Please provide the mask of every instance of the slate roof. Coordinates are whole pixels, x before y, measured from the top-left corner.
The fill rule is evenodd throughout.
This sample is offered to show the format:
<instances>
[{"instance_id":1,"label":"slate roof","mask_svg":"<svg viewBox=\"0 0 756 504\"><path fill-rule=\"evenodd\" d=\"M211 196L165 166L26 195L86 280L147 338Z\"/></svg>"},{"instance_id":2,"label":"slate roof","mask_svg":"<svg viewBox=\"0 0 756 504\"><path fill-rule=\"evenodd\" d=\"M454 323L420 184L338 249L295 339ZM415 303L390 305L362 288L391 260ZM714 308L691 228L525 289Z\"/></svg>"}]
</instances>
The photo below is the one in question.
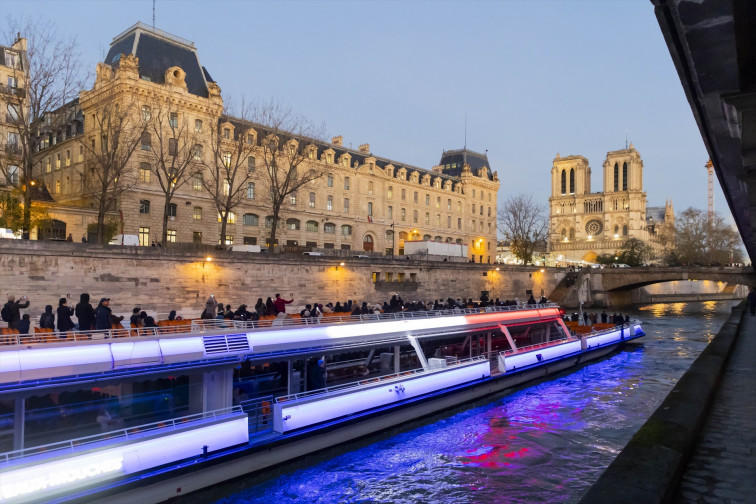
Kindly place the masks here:
<instances>
[{"instance_id":1,"label":"slate roof","mask_svg":"<svg viewBox=\"0 0 756 504\"><path fill-rule=\"evenodd\" d=\"M489 181L493 179L493 174L486 154L482 154L465 148L457 150L443 151L440 163L443 168L444 173L458 178L461 174L465 163L469 164L473 173L477 174L480 168L486 168Z\"/></svg>"},{"instance_id":2,"label":"slate roof","mask_svg":"<svg viewBox=\"0 0 756 504\"><path fill-rule=\"evenodd\" d=\"M131 54L139 58L139 70L141 78L158 83L163 83L166 70L171 67L178 66L186 72L186 82L188 91L196 96L207 97L208 93L207 83L212 81L208 72L200 63L194 43L158 29L153 28L140 22L131 27L113 39L104 63L111 65L117 65L122 54Z\"/></svg>"}]
</instances>

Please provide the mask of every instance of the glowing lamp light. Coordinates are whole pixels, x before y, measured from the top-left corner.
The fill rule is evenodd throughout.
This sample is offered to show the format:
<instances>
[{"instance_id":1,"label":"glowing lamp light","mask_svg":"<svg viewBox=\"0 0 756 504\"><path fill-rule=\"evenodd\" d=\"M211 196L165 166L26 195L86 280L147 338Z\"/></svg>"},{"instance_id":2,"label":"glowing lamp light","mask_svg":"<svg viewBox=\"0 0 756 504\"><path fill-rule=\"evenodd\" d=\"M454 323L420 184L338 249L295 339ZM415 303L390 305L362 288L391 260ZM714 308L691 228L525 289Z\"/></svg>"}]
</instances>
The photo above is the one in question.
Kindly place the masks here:
<instances>
[{"instance_id":1,"label":"glowing lamp light","mask_svg":"<svg viewBox=\"0 0 756 504\"><path fill-rule=\"evenodd\" d=\"M545 269L542 268L541 270L540 268L540 272L543 273L545 272Z\"/></svg>"},{"instance_id":2,"label":"glowing lamp light","mask_svg":"<svg viewBox=\"0 0 756 504\"><path fill-rule=\"evenodd\" d=\"M339 266L340 265L341 266L345 266L345 262L340 262Z\"/></svg>"},{"instance_id":3,"label":"glowing lamp light","mask_svg":"<svg viewBox=\"0 0 756 504\"><path fill-rule=\"evenodd\" d=\"M497 267L496 266L495 271L500 271L500 269L501 268Z\"/></svg>"},{"instance_id":4,"label":"glowing lamp light","mask_svg":"<svg viewBox=\"0 0 756 504\"><path fill-rule=\"evenodd\" d=\"M207 256L205 259L206 262L210 262L212 261L212 257L211 256Z\"/></svg>"},{"instance_id":5,"label":"glowing lamp light","mask_svg":"<svg viewBox=\"0 0 756 504\"><path fill-rule=\"evenodd\" d=\"M592 235L588 235L587 239L590 240L593 238Z\"/></svg>"},{"instance_id":6,"label":"glowing lamp light","mask_svg":"<svg viewBox=\"0 0 756 504\"><path fill-rule=\"evenodd\" d=\"M35 186L36 184L36 182L32 180L30 183L31 186Z\"/></svg>"},{"instance_id":7,"label":"glowing lamp light","mask_svg":"<svg viewBox=\"0 0 756 504\"><path fill-rule=\"evenodd\" d=\"M614 235L615 240L616 238L617 240L619 236L616 232Z\"/></svg>"}]
</instances>

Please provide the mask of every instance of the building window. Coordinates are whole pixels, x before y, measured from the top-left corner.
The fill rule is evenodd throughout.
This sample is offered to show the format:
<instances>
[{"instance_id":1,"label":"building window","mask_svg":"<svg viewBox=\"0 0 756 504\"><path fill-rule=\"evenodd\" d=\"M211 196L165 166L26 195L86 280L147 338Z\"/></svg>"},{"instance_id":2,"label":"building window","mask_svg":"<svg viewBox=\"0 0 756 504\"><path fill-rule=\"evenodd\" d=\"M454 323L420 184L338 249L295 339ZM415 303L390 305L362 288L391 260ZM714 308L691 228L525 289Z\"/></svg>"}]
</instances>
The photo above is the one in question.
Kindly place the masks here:
<instances>
[{"instance_id":1,"label":"building window","mask_svg":"<svg viewBox=\"0 0 756 504\"><path fill-rule=\"evenodd\" d=\"M170 113L169 120L169 126L172 128L177 128L178 126L178 114L176 113Z\"/></svg>"},{"instance_id":2,"label":"building window","mask_svg":"<svg viewBox=\"0 0 756 504\"><path fill-rule=\"evenodd\" d=\"M193 220L202 220L202 207L196 206L194 207L193 208Z\"/></svg>"},{"instance_id":3,"label":"building window","mask_svg":"<svg viewBox=\"0 0 756 504\"><path fill-rule=\"evenodd\" d=\"M230 193L231 188L231 184L229 179L225 179L223 182L223 186L222 191L224 196L228 196Z\"/></svg>"},{"instance_id":4,"label":"building window","mask_svg":"<svg viewBox=\"0 0 756 504\"><path fill-rule=\"evenodd\" d=\"M414 210L413 213L413 223L415 223L415 224L419 222L419 214L417 210Z\"/></svg>"},{"instance_id":5,"label":"building window","mask_svg":"<svg viewBox=\"0 0 756 504\"><path fill-rule=\"evenodd\" d=\"M173 217L174 219L177 215L177 205L172 203L170 203L167 209L167 213L168 217Z\"/></svg>"},{"instance_id":6,"label":"building window","mask_svg":"<svg viewBox=\"0 0 756 504\"><path fill-rule=\"evenodd\" d=\"M327 186L329 187L333 187L333 175L329 173L327 176Z\"/></svg>"},{"instance_id":7,"label":"building window","mask_svg":"<svg viewBox=\"0 0 756 504\"><path fill-rule=\"evenodd\" d=\"M352 226L348 225L342 225L341 227L342 235L345 237L350 237L352 234Z\"/></svg>"},{"instance_id":8,"label":"building window","mask_svg":"<svg viewBox=\"0 0 756 504\"><path fill-rule=\"evenodd\" d=\"M627 191L628 183L628 169L626 161L623 165L622 183L623 191Z\"/></svg>"},{"instance_id":9,"label":"building window","mask_svg":"<svg viewBox=\"0 0 756 504\"><path fill-rule=\"evenodd\" d=\"M404 201L406 200L406 191L403 187L403 189L401 189L401 200Z\"/></svg>"},{"instance_id":10,"label":"building window","mask_svg":"<svg viewBox=\"0 0 756 504\"><path fill-rule=\"evenodd\" d=\"M247 199L253 200L255 197L255 183L253 182L248 182L247 187L247 193L246 195Z\"/></svg>"},{"instance_id":11,"label":"building window","mask_svg":"<svg viewBox=\"0 0 756 504\"><path fill-rule=\"evenodd\" d=\"M169 145L169 152L168 152L170 156L177 156L177 141L175 138L171 138L170 137L168 147Z\"/></svg>"},{"instance_id":12,"label":"building window","mask_svg":"<svg viewBox=\"0 0 756 504\"><path fill-rule=\"evenodd\" d=\"M436 226L439 227L440 227L441 223L441 218L440 214L436 214Z\"/></svg>"},{"instance_id":13,"label":"building window","mask_svg":"<svg viewBox=\"0 0 756 504\"><path fill-rule=\"evenodd\" d=\"M451 228L451 216L447 216L447 227L450 228Z\"/></svg>"},{"instance_id":14,"label":"building window","mask_svg":"<svg viewBox=\"0 0 756 504\"><path fill-rule=\"evenodd\" d=\"M290 230L299 230L300 228L300 221L297 219L287 219L286 224L286 228Z\"/></svg>"},{"instance_id":15,"label":"building window","mask_svg":"<svg viewBox=\"0 0 756 504\"><path fill-rule=\"evenodd\" d=\"M202 120L198 119L196 119L195 122L195 126L194 130L196 134L198 134L202 132L203 124Z\"/></svg>"},{"instance_id":16,"label":"building window","mask_svg":"<svg viewBox=\"0 0 756 504\"><path fill-rule=\"evenodd\" d=\"M297 200L297 196L296 192L294 192L289 195L289 201L290 205L296 205Z\"/></svg>"},{"instance_id":17,"label":"building window","mask_svg":"<svg viewBox=\"0 0 756 504\"><path fill-rule=\"evenodd\" d=\"M374 184L371 180L369 183L368 181L368 193L369 195L373 195L374 191Z\"/></svg>"},{"instance_id":18,"label":"building window","mask_svg":"<svg viewBox=\"0 0 756 504\"><path fill-rule=\"evenodd\" d=\"M149 214L150 212L150 201L148 200L140 200L140 204L139 211L140 214Z\"/></svg>"},{"instance_id":19,"label":"building window","mask_svg":"<svg viewBox=\"0 0 756 504\"><path fill-rule=\"evenodd\" d=\"M461 201L457 201L457 212L461 212L462 210L462 205Z\"/></svg>"},{"instance_id":20,"label":"building window","mask_svg":"<svg viewBox=\"0 0 756 504\"><path fill-rule=\"evenodd\" d=\"M318 232L318 222L316 221L307 221L306 224L306 231L311 232Z\"/></svg>"},{"instance_id":21,"label":"building window","mask_svg":"<svg viewBox=\"0 0 756 504\"><path fill-rule=\"evenodd\" d=\"M61 190L61 182L60 180L56 180L55 182L55 186L54 190L55 194L60 194Z\"/></svg>"},{"instance_id":22,"label":"building window","mask_svg":"<svg viewBox=\"0 0 756 504\"><path fill-rule=\"evenodd\" d=\"M325 234L335 234L336 226L335 224L331 223L325 223L323 229Z\"/></svg>"},{"instance_id":23,"label":"building window","mask_svg":"<svg viewBox=\"0 0 756 504\"><path fill-rule=\"evenodd\" d=\"M406 210L405 208L401 208L400 215L401 221L405 221L406 219Z\"/></svg>"},{"instance_id":24,"label":"building window","mask_svg":"<svg viewBox=\"0 0 756 504\"><path fill-rule=\"evenodd\" d=\"M479 213L482 217L484 213L484 208L482 204L479 208Z\"/></svg>"},{"instance_id":25,"label":"building window","mask_svg":"<svg viewBox=\"0 0 756 504\"><path fill-rule=\"evenodd\" d=\"M67 167L71 165L71 153L70 149L68 150L66 150L66 155L65 166Z\"/></svg>"},{"instance_id":26,"label":"building window","mask_svg":"<svg viewBox=\"0 0 756 504\"><path fill-rule=\"evenodd\" d=\"M199 161L202 159L203 151L203 146L200 144L195 144L192 149L193 159Z\"/></svg>"},{"instance_id":27,"label":"building window","mask_svg":"<svg viewBox=\"0 0 756 504\"><path fill-rule=\"evenodd\" d=\"M315 194L314 192L310 192L309 195L309 200L308 204L309 208L315 208Z\"/></svg>"},{"instance_id":28,"label":"building window","mask_svg":"<svg viewBox=\"0 0 756 504\"><path fill-rule=\"evenodd\" d=\"M619 167L617 163L615 163L614 168L614 178L613 187L615 192L619 190Z\"/></svg>"},{"instance_id":29,"label":"building window","mask_svg":"<svg viewBox=\"0 0 756 504\"><path fill-rule=\"evenodd\" d=\"M570 169L569 185L570 193L570 194L574 194L575 192L575 176L574 169Z\"/></svg>"},{"instance_id":30,"label":"building window","mask_svg":"<svg viewBox=\"0 0 756 504\"><path fill-rule=\"evenodd\" d=\"M18 166L13 165L9 165L7 169L8 181L11 185L18 185L19 181L19 171Z\"/></svg>"},{"instance_id":31,"label":"building window","mask_svg":"<svg viewBox=\"0 0 756 504\"><path fill-rule=\"evenodd\" d=\"M344 190L349 190L350 188L350 182L349 177L345 177L344 180Z\"/></svg>"},{"instance_id":32,"label":"building window","mask_svg":"<svg viewBox=\"0 0 756 504\"><path fill-rule=\"evenodd\" d=\"M201 244L202 242L202 232L194 231L193 234L193 243L196 244Z\"/></svg>"},{"instance_id":33,"label":"building window","mask_svg":"<svg viewBox=\"0 0 756 504\"><path fill-rule=\"evenodd\" d=\"M429 225L430 224L430 220L429 215L430 215L427 211L425 214L425 225Z\"/></svg>"},{"instance_id":34,"label":"building window","mask_svg":"<svg viewBox=\"0 0 756 504\"><path fill-rule=\"evenodd\" d=\"M448 199L447 202L447 210L450 211L451 211L452 207L452 203L451 199Z\"/></svg>"},{"instance_id":35,"label":"building window","mask_svg":"<svg viewBox=\"0 0 756 504\"><path fill-rule=\"evenodd\" d=\"M256 158L253 156L249 156L248 159L248 172L250 173L254 173L256 168Z\"/></svg>"},{"instance_id":36,"label":"building window","mask_svg":"<svg viewBox=\"0 0 756 504\"><path fill-rule=\"evenodd\" d=\"M140 246L150 246L150 228L148 227L139 227L139 242Z\"/></svg>"},{"instance_id":37,"label":"building window","mask_svg":"<svg viewBox=\"0 0 756 504\"><path fill-rule=\"evenodd\" d=\"M333 197L332 195L328 195L327 198L326 209L330 211L334 210L333 209Z\"/></svg>"},{"instance_id":38,"label":"building window","mask_svg":"<svg viewBox=\"0 0 756 504\"><path fill-rule=\"evenodd\" d=\"M372 202L368 202L368 216L371 217L373 216L373 204Z\"/></svg>"},{"instance_id":39,"label":"building window","mask_svg":"<svg viewBox=\"0 0 756 504\"><path fill-rule=\"evenodd\" d=\"M55 169L58 170L61 168L61 155L59 152L56 156L56 164Z\"/></svg>"},{"instance_id":40,"label":"building window","mask_svg":"<svg viewBox=\"0 0 756 504\"><path fill-rule=\"evenodd\" d=\"M462 229L461 220L461 218L458 218L458 224L457 222L458 228L458 229Z\"/></svg>"},{"instance_id":41,"label":"building window","mask_svg":"<svg viewBox=\"0 0 756 504\"><path fill-rule=\"evenodd\" d=\"M146 105L142 107L142 120L145 122L150 121L151 117L151 107Z\"/></svg>"},{"instance_id":42,"label":"building window","mask_svg":"<svg viewBox=\"0 0 756 504\"><path fill-rule=\"evenodd\" d=\"M233 241L234 241L233 235L226 235L225 238L225 245L233 245Z\"/></svg>"},{"instance_id":43,"label":"building window","mask_svg":"<svg viewBox=\"0 0 756 504\"><path fill-rule=\"evenodd\" d=\"M202 191L203 189L203 180L202 175L198 173L193 178L193 190L196 191Z\"/></svg>"},{"instance_id":44,"label":"building window","mask_svg":"<svg viewBox=\"0 0 756 504\"><path fill-rule=\"evenodd\" d=\"M387 211L387 218L389 219L393 219L393 208L392 206L388 206Z\"/></svg>"},{"instance_id":45,"label":"building window","mask_svg":"<svg viewBox=\"0 0 756 504\"><path fill-rule=\"evenodd\" d=\"M222 135L224 139L230 139L230 128L224 128L223 131Z\"/></svg>"},{"instance_id":46,"label":"building window","mask_svg":"<svg viewBox=\"0 0 756 504\"><path fill-rule=\"evenodd\" d=\"M231 153L227 152L223 153L222 157L224 166L228 169L231 165Z\"/></svg>"},{"instance_id":47,"label":"building window","mask_svg":"<svg viewBox=\"0 0 756 504\"><path fill-rule=\"evenodd\" d=\"M429 206L430 202L430 198L429 194L426 194L425 197L425 205L428 206Z\"/></svg>"},{"instance_id":48,"label":"building window","mask_svg":"<svg viewBox=\"0 0 756 504\"><path fill-rule=\"evenodd\" d=\"M265 227L268 228L272 228L273 222L273 217L271 216L267 216L265 219Z\"/></svg>"},{"instance_id":49,"label":"building window","mask_svg":"<svg viewBox=\"0 0 756 504\"><path fill-rule=\"evenodd\" d=\"M387 199L392 199L393 197L393 188L392 186L388 186L387 191Z\"/></svg>"},{"instance_id":50,"label":"building window","mask_svg":"<svg viewBox=\"0 0 756 504\"><path fill-rule=\"evenodd\" d=\"M139 182L144 183L150 183L150 177L151 171L149 163L141 163L140 165L139 178Z\"/></svg>"},{"instance_id":51,"label":"building window","mask_svg":"<svg viewBox=\"0 0 756 504\"><path fill-rule=\"evenodd\" d=\"M236 216L234 212L229 211L227 214L227 223L230 224L235 224L236 222ZM222 217L221 213L218 213L218 223L222 222Z\"/></svg>"},{"instance_id":52,"label":"building window","mask_svg":"<svg viewBox=\"0 0 756 504\"><path fill-rule=\"evenodd\" d=\"M48 157L46 160L46 173L50 173L52 171L52 167L51 158Z\"/></svg>"},{"instance_id":53,"label":"building window","mask_svg":"<svg viewBox=\"0 0 756 504\"><path fill-rule=\"evenodd\" d=\"M414 203L418 203L419 199L419 194L416 190L414 193L414 197L413 199Z\"/></svg>"},{"instance_id":54,"label":"building window","mask_svg":"<svg viewBox=\"0 0 756 504\"><path fill-rule=\"evenodd\" d=\"M147 151L151 151L151 135L146 132L142 134L141 139L141 150ZM106 139L103 143L107 143Z\"/></svg>"},{"instance_id":55,"label":"building window","mask_svg":"<svg viewBox=\"0 0 756 504\"><path fill-rule=\"evenodd\" d=\"M176 241L176 237L177 231L175 230L167 230L167 236L166 241L171 243L175 243Z\"/></svg>"},{"instance_id":56,"label":"building window","mask_svg":"<svg viewBox=\"0 0 756 504\"><path fill-rule=\"evenodd\" d=\"M254 145L255 141L255 136L252 134L247 134L246 139L246 143L249 145Z\"/></svg>"},{"instance_id":57,"label":"building window","mask_svg":"<svg viewBox=\"0 0 756 504\"><path fill-rule=\"evenodd\" d=\"M349 200L350 199L346 198L344 200L344 210L343 208L344 213L349 213Z\"/></svg>"},{"instance_id":58,"label":"building window","mask_svg":"<svg viewBox=\"0 0 756 504\"><path fill-rule=\"evenodd\" d=\"M259 219L258 215L252 213L248 213L243 215L243 225L246 226L258 226L259 224Z\"/></svg>"},{"instance_id":59,"label":"building window","mask_svg":"<svg viewBox=\"0 0 756 504\"><path fill-rule=\"evenodd\" d=\"M441 197L437 197L436 203L436 207L439 208L441 207Z\"/></svg>"},{"instance_id":60,"label":"building window","mask_svg":"<svg viewBox=\"0 0 756 504\"><path fill-rule=\"evenodd\" d=\"M622 232L623 236L628 236L628 227L627 225L623 225Z\"/></svg>"}]
</instances>

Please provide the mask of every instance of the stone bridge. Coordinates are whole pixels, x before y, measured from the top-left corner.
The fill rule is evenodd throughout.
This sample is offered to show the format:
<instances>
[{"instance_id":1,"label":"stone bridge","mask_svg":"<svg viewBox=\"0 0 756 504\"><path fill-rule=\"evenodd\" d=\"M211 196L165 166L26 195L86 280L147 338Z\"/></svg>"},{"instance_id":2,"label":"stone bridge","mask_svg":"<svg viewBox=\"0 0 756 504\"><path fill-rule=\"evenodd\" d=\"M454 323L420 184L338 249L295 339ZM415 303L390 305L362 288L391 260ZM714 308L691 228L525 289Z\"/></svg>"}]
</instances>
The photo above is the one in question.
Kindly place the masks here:
<instances>
[{"instance_id":1,"label":"stone bridge","mask_svg":"<svg viewBox=\"0 0 756 504\"><path fill-rule=\"evenodd\" d=\"M581 301L588 306L606 306L642 302L638 297L638 288L657 283L687 280L725 282L731 291L738 285L756 286L756 272L751 268L719 267L638 267L636 268L608 268L604 269L588 268L580 271L571 289L565 293L562 304L566 306L578 306Z\"/></svg>"}]
</instances>

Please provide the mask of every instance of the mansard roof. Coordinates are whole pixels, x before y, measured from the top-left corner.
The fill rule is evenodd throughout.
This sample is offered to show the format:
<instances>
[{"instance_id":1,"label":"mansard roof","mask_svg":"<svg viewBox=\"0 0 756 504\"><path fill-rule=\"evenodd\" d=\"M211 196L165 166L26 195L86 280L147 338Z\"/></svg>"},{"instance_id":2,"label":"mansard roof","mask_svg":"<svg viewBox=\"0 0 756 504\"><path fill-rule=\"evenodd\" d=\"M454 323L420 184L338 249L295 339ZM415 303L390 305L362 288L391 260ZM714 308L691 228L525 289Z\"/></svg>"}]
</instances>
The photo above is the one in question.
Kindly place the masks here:
<instances>
[{"instance_id":1,"label":"mansard roof","mask_svg":"<svg viewBox=\"0 0 756 504\"><path fill-rule=\"evenodd\" d=\"M142 79L164 84L165 74L169 67L178 66L186 73L185 79L189 93L203 97L208 97L208 82L214 82L211 78L209 73L200 63L194 43L190 41L139 22L114 38L104 62L110 65L117 65L122 54L130 54L137 57L139 61L139 72Z\"/></svg>"},{"instance_id":2,"label":"mansard roof","mask_svg":"<svg viewBox=\"0 0 756 504\"><path fill-rule=\"evenodd\" d=\"M493 180L493 173L486 155L464 148L463 149L443 151L441 159L439 163L443 169L443 173L455 177L459 177L462 173L464 164L469 164L473 173L477 174L481 168L485 168L487 172L487 176L489 180Z\"/></svg>"},{"instance_id":3,"label":"mansard roof","mask_svg":"<svg viewBox=\"0 0 756 504\"><path fill-rule=\"evenodd\" d=\"M438 178L443 181L450 180L456 184L460 182L461 166L458 174L453 174L449 171L445 171L440 173L414 166L370 153L366 153L342 146L335 145L321 140L309 139L306 140L316 146L317 150L317 156L320 158L324 151L330 149L334 151L334 160L336 160L342 155L348 153L351 158L351 162L350 167L353 167L356 162L358 166L365 164L367 158L373 158L377 167L384 168L388 165L392 165L395 169L393 177L396 177L399 169L403 168L407 170L407 179L411 177L412 173L417 172L420 178L427 174L431 176L431 182ZM220 119L221 122L228 121L232 123L238 131L249 127L253 128L259 133L258 138L258 142L268 133L269 128L257 123L230 116L225 116ZM492 175L489 167L489 180L492 180ZM486 156L475 153L479 156Z\"/></svg>"}]
</instances>

